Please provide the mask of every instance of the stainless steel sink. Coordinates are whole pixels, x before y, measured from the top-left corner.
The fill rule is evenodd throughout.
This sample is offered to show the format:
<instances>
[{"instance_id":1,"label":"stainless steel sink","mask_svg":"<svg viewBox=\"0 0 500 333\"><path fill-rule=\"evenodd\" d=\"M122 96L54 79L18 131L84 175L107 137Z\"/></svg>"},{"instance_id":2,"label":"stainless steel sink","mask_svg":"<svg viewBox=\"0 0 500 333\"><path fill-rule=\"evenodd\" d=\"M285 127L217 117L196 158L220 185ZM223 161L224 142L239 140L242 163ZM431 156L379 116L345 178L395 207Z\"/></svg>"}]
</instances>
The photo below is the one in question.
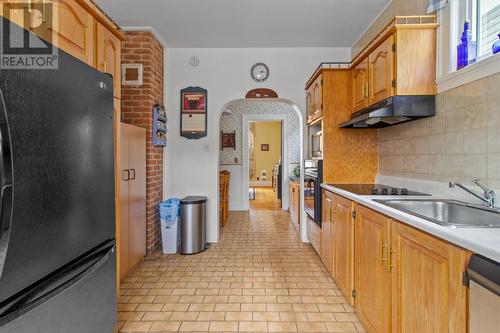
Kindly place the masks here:
<instances>
[{"instance_id":1,"label":"stainless steel sink","mask_svg":"<svg viewBox=\"0 0 500 333\"><path fill-rule=\"evenodd\" d=\"M500 228L500 210L476 205L468 204L464 202L452 200L424 199L389 199L385 200L373 200L385 205L444 226L459 227L471 227L494 228Z\"/></svg>"}]
</instances>

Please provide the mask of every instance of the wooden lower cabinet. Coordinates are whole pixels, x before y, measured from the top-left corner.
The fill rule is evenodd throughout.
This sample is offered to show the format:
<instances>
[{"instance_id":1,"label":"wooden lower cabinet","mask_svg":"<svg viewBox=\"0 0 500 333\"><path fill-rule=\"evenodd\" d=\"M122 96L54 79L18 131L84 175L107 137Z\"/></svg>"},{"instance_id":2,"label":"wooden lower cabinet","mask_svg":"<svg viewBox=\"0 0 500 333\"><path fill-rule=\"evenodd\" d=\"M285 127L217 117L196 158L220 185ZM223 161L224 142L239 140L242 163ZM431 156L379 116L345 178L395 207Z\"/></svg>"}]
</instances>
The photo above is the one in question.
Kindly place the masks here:
<instances>
[{"instance_id":1,"label":"wooden lower cabinet","mask_svg":"<svg viewBox=\"0 0 500 333\"><path fill-rule=\"evenodd\" d=\"M458 333L467 331L467 287L462 284L463 274L465 272L468 253L464 250L393 220L391 230L392 234L391 249L392 255L391 262L393 266L391 271L392 279L392 332L454 332Z\"/></svg>"},{"instance_id":2,"label":"wooden lower cabinet","mask_svg":"<svg viewBox=\"0 0 500 333\"><path fill-rule=\"evenodd\" d=\"M290 181L289 186L289 201L290 201L289 205L290 221L296 230L300 233L299 224L300 226L300 184L294 181Z\"/></svg>"},{"instance_id":3,"label":"wooden lower cabinet","mask_svg":"<svg viewBox=\"0 0 500 333\"><path fill-rule=\"evenodd\" d=\"M314 249L320 256L321 258L321 227L318 226L313 220L308 217L306 217L308 238L310 242L310 243Z\"/></svg>"},{"instance_id":4,"label":"wooden lower cabinet","mask_svg":"<svg viewBox=\"0 0 500 333\"><path fill-rule=\"evenodd\" d=\"M352 306L354 303L354 299L352 296L352 291L354 287L354 221L352 213L353 211L353 202L347 199L337 195L333 195L334 218L333 222L334 226L333 230L334 234L332 238L333 243L334 261L334 265L333 274L338 287Z\"/></svg>"},{"instance_id":5,"label":"wooden lower cabinet","mask_svg":"<svg viewBox=\"0 0 500 333\"><path fill-rule=\"evenodd\" d=\"M350 301L367 332L387 333L426 332L450 332L467 333L468 288L462 284L463 276L470 253L445 241L425 233L336 194L323 190L323 220L321 232L321 248L320 257L345 297Z\"/></svg>"},{"instance_id":6,"label":"wooden lower cabinet","mask_svg":"<svg viewBox=\"0 0 500 333\"><path fill-rule=\"evenodd\" d=\"M327 191L323 190L323 217L321 233L322 233L322 253L321 257L325 266L335 280L339 288L351 305L355 304L352 296L352 292L354 288L354 271L354 221L352 216L353 208L353 202L347 199Z\"/></svg>"},{"instance_id":7,"label":"wooden lower cabinet","mask_svg":"<svg viewBox=\"0 0 500 333\"><path fill-rule=\"evenodd\" d=\"M122 123L120 137L120 162L121 174L120 190L121 194L120 199L120 244L119 255L120 259L119 274L122 282L128 271L138 264L144 257L146 253L146 130L138 127Z\"/></svg>"},{"instance_id":8,"label":"wooden lower cabinet","mask_svg":"<svg viewBox=\"0 0 500 333\"><path fill-rule=\"evenodd\" d=\"M469 255L467 251L387 217L360 205L356 205L355 240L355 309L367 332L467 332L467 288L461 284Z\"/></svg>"},{"instance_id":9,"label":"wooden lower cabinet","mask_svg":"<svg viewBox=\"0 0 500 333\"><path fill-rule=\"evenodd\" d=\"M333 199L333 195L331 192L323 191L323 216L321 230L321 258L325 266L332 276L334 273L334 217L335 213Z\"/></svg>"},{"instance_id":10,"label":"wooden lower cabinet","mask_svg":"<svg viewBox=\"0 0 500 333\"><path fill-rule=\"evenodd\" d=\"M391 275L387 265L388 261L387 257L390 238L390 232L391 220L388 218L362 206L356 206L355 236L355 305L356 311L361 321L368 332L374 332L387 333L391 331Z\"/></svg>"}]
</instances>

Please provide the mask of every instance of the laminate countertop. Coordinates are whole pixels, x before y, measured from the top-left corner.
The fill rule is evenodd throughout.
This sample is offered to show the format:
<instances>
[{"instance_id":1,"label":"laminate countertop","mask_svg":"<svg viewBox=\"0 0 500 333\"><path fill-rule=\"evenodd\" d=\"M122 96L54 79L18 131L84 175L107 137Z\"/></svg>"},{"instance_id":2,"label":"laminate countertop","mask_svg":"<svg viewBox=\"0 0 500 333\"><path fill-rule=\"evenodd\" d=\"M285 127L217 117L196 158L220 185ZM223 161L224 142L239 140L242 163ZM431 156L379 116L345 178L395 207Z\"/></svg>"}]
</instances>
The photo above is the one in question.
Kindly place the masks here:
<instances>
[{"instance_id":1,"label":"laminate countertop","mask_svg":"<svg viewBox=\"0 0 500 333\"><path fill-rule=\"evenodd\" d=\"M458 228L442 226L440 225L373 201L375 199L381 199L381 196L362 195L358 195L327 184L321 184L324 189L337 194L383 214L387 216L416 228L468 250L500 263L500 228ZM383 199L401 199L401 196L389 196L383 196ZM405 199L417 198L410 196L405 196ZM440 199L440 197L433 197L433 199Z\"/></svg>"}]
</instances>

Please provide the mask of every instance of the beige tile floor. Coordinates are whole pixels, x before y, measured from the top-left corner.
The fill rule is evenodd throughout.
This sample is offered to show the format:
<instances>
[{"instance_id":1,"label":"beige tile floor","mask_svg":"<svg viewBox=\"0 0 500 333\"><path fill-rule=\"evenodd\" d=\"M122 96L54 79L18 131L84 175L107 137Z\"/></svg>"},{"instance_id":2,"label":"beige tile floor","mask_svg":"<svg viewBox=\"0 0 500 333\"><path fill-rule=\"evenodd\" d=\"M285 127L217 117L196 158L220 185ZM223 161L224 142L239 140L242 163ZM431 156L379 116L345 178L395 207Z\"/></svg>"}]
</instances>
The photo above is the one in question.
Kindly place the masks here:
<instances>
[{"instance_id":1,"label":"beige tile floor","mask_svg":"<svg viewBox=\"0 0 500 333\"><path fill-rule=\"evenodd\" d=\"M189 256L156 254L153 259L144 262L132 272L122 286L119 301L118 326L121 332L327 332L364 332L363 327L321 262L319 257L309 245L301 243L295 230L288 223L288 213L281 211L251 211L247 212L231 212L226 226L222 232L220 242L212 246L205 252Z\"/></svg>"}]
</instances>

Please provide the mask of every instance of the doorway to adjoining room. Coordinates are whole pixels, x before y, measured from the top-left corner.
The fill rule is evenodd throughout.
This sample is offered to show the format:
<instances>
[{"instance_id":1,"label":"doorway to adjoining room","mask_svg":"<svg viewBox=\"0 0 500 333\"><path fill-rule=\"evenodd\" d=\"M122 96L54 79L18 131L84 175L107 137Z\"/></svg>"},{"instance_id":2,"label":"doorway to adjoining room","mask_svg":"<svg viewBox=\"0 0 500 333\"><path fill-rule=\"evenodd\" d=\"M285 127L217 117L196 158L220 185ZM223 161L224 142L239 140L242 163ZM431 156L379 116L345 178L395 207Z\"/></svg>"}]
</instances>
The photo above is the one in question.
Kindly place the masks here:
<instances>
[{"instance_id":1,"label":"doorway to adjoining room","mask_svg":"<svg viewBox=\"0 0 500 333\"><path fill-rule=\"evenodd\" d=\"M282 121L251 121L249 124L248 143L249 189L249 208L252 210L272 210L281 209L283 172L282 163Z\"/></svg>"},{"instance_id":2,"label":"doorway to adjoining room","mask_svg":"<svg viewBox=\"0 0 500 333\"><path fill-rule=\"evenodd\" d=\"M303 142L303 127L302 116L295 104L285 99L275 98L248 98L230 101L223 108L220 118L220 140L219 173L220 193L219 200L220 226L224 227L228 211L246 211L254 209L288 210L290 202L290 177L302 168L300 162L302 158ZM267 129L266 133L273 132L280 139L261 137L257 134L257 142L254 142L254 152L258 154L262 152L268 156L272 156L270 163L262 167L257 160L251 167L250 156L250 127L257 126L257 132L260 124L275 125L275 129ZM281 197L277 198L280 190ZM251 193L255 190L255 196Z\"/></svg>"}]
</instances>

